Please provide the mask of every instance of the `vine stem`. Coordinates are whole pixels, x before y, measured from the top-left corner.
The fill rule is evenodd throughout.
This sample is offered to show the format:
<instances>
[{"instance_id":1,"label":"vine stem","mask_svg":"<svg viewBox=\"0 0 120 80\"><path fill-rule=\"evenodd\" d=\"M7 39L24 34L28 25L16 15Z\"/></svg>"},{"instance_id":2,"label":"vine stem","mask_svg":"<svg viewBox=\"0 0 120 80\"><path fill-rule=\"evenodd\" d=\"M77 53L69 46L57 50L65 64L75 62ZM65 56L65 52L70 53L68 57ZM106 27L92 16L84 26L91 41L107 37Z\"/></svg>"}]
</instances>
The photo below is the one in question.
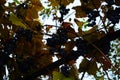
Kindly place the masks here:
<instances>
[{"instance_id":1,"label":"vine stem","mask_svg":"<svg viewBox=\"0 0 120 80\"><path fill-rule=\"evenodd\" d=\"M84 76L86 72L84 71L80 80L83 80Z\"/></svg>"},{"instance_id":2,"label":"vine stem","mask_svg":"<svg viewBox=\"0 0 120 80\"><path fill-rule=\"evenodd\" d=\"M108 56L107 58L106 56L97 46L92 43L89 43L100 52L103 57L104 55L104 57L111 65L120 76L120 72L118 72L117 68L114 66L113 65L109 59L108 60Z\"/></svg>"},{"instance_id":3,"label":"vine stem","mask_svg":"<svg viewBox=\"0 0 120 80\"><path fill-rule=\"evenodd\" d=\"M106 77L107 75L108 80L111 80L107 72L105 70Z\"/></svg>"}]
</instances>

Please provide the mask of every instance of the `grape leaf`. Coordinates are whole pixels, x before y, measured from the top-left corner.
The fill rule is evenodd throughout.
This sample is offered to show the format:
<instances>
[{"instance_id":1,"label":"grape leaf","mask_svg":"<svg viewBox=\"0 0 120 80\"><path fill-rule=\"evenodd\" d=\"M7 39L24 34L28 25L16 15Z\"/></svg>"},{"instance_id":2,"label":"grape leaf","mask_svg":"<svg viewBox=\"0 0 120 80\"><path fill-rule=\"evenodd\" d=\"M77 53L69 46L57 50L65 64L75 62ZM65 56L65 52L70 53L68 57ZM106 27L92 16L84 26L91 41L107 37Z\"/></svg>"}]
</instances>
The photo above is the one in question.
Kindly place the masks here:
<instances>
[{"instance_id":1,"label":"grape leaf","mask_svg":"<svg viewBox=\"0 0 120 80\"><path fill-rule=\"evenodd\" d=\"M120 0L115 0L116 5L120 6Z\"/></svg>"},{"instance_id":2,"label":"grape leaf","mask_svg":"<svg viewBox=\"0 0 120 80\"><path fill-rule=\"evenodd\" d=\"M84 22L77 20L79 19L74 19L75 23L77 24L79 28L82 28L83 24L84 24Z\"/></svg>"},{"instance_id":3,"label":"grape leaf","mask_svg":"<svg viewBox=\"0 0 120 80\"><path fill-rule=\"evenodd\" d=\"M35 10L36 8L36 11L39 11L43 9L44 8L41 3L40 0L31 0L32 6L32 8L33 6ZM32 12L33 12L33 11L32 10Z\"/></svg>"},{"instance_id":4,"label":"grape leaf","mask_svg":"<svg viewBox=\"0 0 120 80\"><path fill-rule=\"evenodd\" d=\"M72 40L68 42L65 44L65 50L67 51L71 51L73 48L75 43L74 40Z\"/></svg>"},{"instance_id":5,"label":"grape leaf","mask_svg":"<svg viewBox=\"0 0 120 80\"><path fill-rule=\"evenodd\" d=\"M26 18L28 21L32 21L33 19L37 19L38 17L38 12L35 7L31 7L33 8L27 10L27 14Z\"/></svg>"},{"instance_id":6,"label":"grape leaf","mask_svg":"<svg viewBox=\"0 0 120 80\"><path fill-rule=\"evenodd\" d=\"M85 11L84 7L80 6L75 6L77 7L73 7L73 8L76 12L75 16L78 18L82 17L86 17L87 15Z\"/></svg>"},{"instance_id":7,"label":"grape leaf","mask_svg":"<svg viewBox=\"0 0 120 80\"><path fill-rule=\"evenodd\" d=\"M73 65L70 71L70 75L74 77L75 80L78 80L78 70L76 66L74 65Z\"/></svg>"},{"instance_id":8,"label":"grape leaf","mask_svg":"<svg viewBox=\"0 0 120 80\"><path fill-rule=\"evenodd\" d=\"M73 3L74 0L48 0L52 3L50 4L54 7L55 6L61 5L59 4L66 5L64 6L71 4L69 3ZM60 3L60 1L61 1L61 2Z\"/></svg>"},{"instance_id":9,"label":"grape leaf","mask_svg":"<svg viewBox=\"0 0 120 80\"><path fill-rule=\"evenodd\" d=\"M75 80L72 76L68 77L65 77L61 72L53 71L53 80Z\"/></svg>"},{"instance_id":10,"label":"grape leaf","mask_svg":"<svg viewBox=\"0 0 120 80\"><path fill-rule=\"evenodd\" d=\"M83 59L81 63L79 65L79 72L85 72L89 63L89 60L85 58L86 59Z\"/></svg>"},{"instance_id":11,"label":"grape leaf","mask_svg":"<svg viewBox=\"0 0 120 80\"><path fill-rule=\"evenodd\" d=\"M17 0L14 0L15 3L19 4L21 3Z\"/></svg>"},{"instance_id":12,"label":"grape leaf","mask_svg":"<svg viewBox=\"0 0 120 80\"><path fill-rule=\"evenodd\" d=\"M81 2L81 6L88 7L86 8L93 9L98 9L99 8L101 4L100 0L90 0L86 1L84 0L80 0Z\"/></svg>"},{"instance_id":13,"label":"grape leaf","mask_svg":"<svg viewBox=\"0 0 120 80\"><path fill-rule=\"evenodd\" d=\"M19 26L24 28L28 27L22 22L23 21L16 16L17 15L11 14L9 18L9 19L12 23L13 24L17 26Z\"/></svg>"},{"instance_id":14,"label":"grape leaf","mask_svg":"<svg viewBox=\"0 0 120 80\"><path fill-rule=\"evenodd\" d=\"M79 72L87 72L88 74L95 75L97 70L98 70L98 69L97 65L95 61L90 61L87 59L82 59L84 60L80 63L79 68Z\"/></svg>"},{"instance_id":15,"label":"grape leaf","mask_svg":"<svg viewBox=\"0 0 120 80\"><path fill-rule=\"evenodd\" d=\"M0 3L0 5L4 5L6 2L6 0L1 0Z\"/></svg>"},{"instance_id":16,"label":"grape leaf","mask_svg":"<svg viewBox=\"0 0 120 80\"><path fill-rule=\"evenodd\" d=\"M55 71L53 71L53 80L61 80L63 75L59 72Z\"/></svg>"},{"instance_id":17,"label":"grape leaf","mask_svg":"<svg viewBox=\"0 0 120 80\"><path fill-rule=\"evenodd\" d=\"M104 80L104 76L103 76L98 80Z\"/></svg>"},{"instance_id":18,"label":"grape leaf","mask_svg":"<svg viewBox=\"0 0 120 80\"><path fill-rule=\"evenodd\" d=\"M97 65L95 61L91 61L89 65L89 69L87 70L88 74L93 75L95 75L97 70L98 70L98 69Z\"/></svg>"}]
</instances>

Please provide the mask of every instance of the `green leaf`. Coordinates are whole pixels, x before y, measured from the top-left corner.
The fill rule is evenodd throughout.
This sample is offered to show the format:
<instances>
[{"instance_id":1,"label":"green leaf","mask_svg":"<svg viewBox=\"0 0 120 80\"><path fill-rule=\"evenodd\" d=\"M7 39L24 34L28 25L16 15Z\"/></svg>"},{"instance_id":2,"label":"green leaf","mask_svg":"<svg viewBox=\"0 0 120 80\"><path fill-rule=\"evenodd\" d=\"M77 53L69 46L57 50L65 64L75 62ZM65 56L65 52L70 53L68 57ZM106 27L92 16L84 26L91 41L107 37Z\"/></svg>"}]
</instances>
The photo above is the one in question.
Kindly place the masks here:
<instances>
[{"instance_id":1,"label":"green leaf","mask_svg":"<svg viewBox=\"0 0 120 80\"><path fill-rule=\"evenodd\" d=\"M61 80L62 78L62 74L60 72L54 71L53 72L53 80Z\"/></svg>"},{"instance_id":2,"label":"green leaf","mask_svg":"<svg viewBox=\"0 0 120 80\"><path fill-rule=\"evenodd\" d=\"M104 76L103 76L98 80L104 80Z\"/></svg>"},{"instance_id":3,"label":"green leaf","mask_svg":"<svg viewBox=\"0 0 120 80\"><path fill-rule=\"evenodd\" d=\"M13 24L17 26L24 27L22 28L26 28L26 26L27 25L23 24L22 20L17 17L16 15L12 14L11 14L9 18L9 19L12 23Z\"/></svg>"},{"instance_id":4,"label":"green leaf","mask_svg":"<svg viewBox=\"0 0 120 80\"><path fill-rule=\"evenodd\" d=\"M89 67L88 71L87 69L88 74L93 75L95 75L97 70L98 70L98 69L97 65L95 61L91 61L93 62L90 62Z\"/></svg>"},{"instance_id":5,"label":"green leaf","mask_svg":"<svg viewBox=\"0 0 120 80\"><path fill-rule=\"evenodd\" d=\"M80 63L79 68L79 72L86 72L91 75L95 75L97 70L98 70L98 69L97 65L95 61L90 61L87 59L82 59L84 60Z\"/></svg>"},{"instance_id":6,"label":"green leaf","mask_svg":"<svg viewBox=\"0 0 120 80\"><path fill-rule=\"evenodd\" d=\"M17 0L12 0L16 3L19 4L21 3Z\"/></svg>"},{"instance_id":7,"label":"green leaf","mask_svg":"<svg viewBox=\"0 0 120 80\"><path fill-rule=\"evenodd\" d=\"M85 58L86 59L83 59L79 66L79 72L83 72L87 70L86 69L89 63L89 60Z\"/></svg>"},{"instance_id":8,"label":"green leaf","mask_svg":"<svg viewBox=\"0 0 120 80\"><path fill-rule=\"evenodd\" d=\"M75 80L72 76L68 77L65 77L61 72L53 71L53 80Z\"/></svg>"}]
</instances>

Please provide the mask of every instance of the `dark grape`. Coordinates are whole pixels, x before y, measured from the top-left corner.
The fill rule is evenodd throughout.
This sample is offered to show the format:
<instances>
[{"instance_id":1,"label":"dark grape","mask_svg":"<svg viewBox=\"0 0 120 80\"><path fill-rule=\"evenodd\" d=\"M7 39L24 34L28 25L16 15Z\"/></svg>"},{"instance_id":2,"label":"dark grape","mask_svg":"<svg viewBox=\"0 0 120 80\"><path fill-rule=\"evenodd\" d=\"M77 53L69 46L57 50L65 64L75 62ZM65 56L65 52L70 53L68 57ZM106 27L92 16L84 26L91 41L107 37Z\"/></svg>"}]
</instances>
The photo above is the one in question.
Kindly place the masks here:
<instances>
[{"instance_id":1,"label":"dark grape","mask_svg":"<svg viewBox=\"0 0 120 80\"><path fill-rule=\"evenodd\" d=\"M53 47L50 48L50 53L53 54L54 54L55 50L55 48Z\"/></svg>"},{"instance_id":2,"label":"dark grape","mask_svg":"<svg viewBox=\"0 0 120 80\"><path fill-rule=\"evenodd\" d=\"M96 22L96 17L100 16L99 15L99 11L97 11L93 10L95 11L90 10L92 11L87 11L88 17L88 19L89 17L88 22L91 22L86 26L90 26L91 27L95 25L96 24L95 20Z\"/></svg>"},{"instance_id":3,"label":"dark grape","mask_svg":"<svg viewBox=\"0 0 120 80\"><path fill-rule=\"evenodd\" d=\"M32 34L33 34L31 30L27 29L25 31L24 37L25 37L27 41L31 41L32 39Z\"/></svg>"},{"instance_id":4,"label":"dark grape","mask_svg":"<svg viewBox=\"0 0 120 80\"><path fill-rule=\"evenodd\" d=\"M85 41L80 38L78 40L77 38L75 44L77 48L77 51L75 51L81 55L85 55L87 52L87 46L86 41Z\"/></svg>"},{"instance_id":5,"label":"dark grape","mask_svg":"<svg viewBox=\"0 0 120 80\"><path fill-rule=\"evenodd\" d=\"M68 12L71 10L69 9L65 9L67 8L63 5L60 6L60 11L61 15L65 15L69 13Z\"/></svg>"},{"instance_id":6,"label":"dark grape","mask_svg":"<svg viewBox=\"0 0 120 80\"><path fill-rule=\"evenodd\" d=\"M119 23L120 15L120 10L119 12L120 9L118 8L114 9L116 10L108 10L106 14L106 17L114 24Z\"/></svg>"},{"instance_id":7,"label":"dark grape","mask_svg":"<svg viewBox=\"0 0 120 80\"><path fill-rule=\"evenodd\" d=\"M70 67L67 65L65 65L61 67L61 71L64 76L69 77L70 73Z\"/></svg>"},{"instance_id":8,"label":"dark grape","mask_svg":"<svg viewBox=\"0 0 120 80\"><path fill-rule=\"evenodd\" d=\"M35 26L37 31L41 31L41 27L43 26L39 25L36 25L38 26Z\"/></svg>"},{"instance_id":9,"label":"dark grape","mask_svg":"<svg viewBox=\"0 0 120 80\"><path fill-rule=\"evenodd\" d=\"M66 9L66 7L64 5L60 5L60 8L59 8L61 16L60 18L60 22L64 21L63 20L64 15L68 14L70 10L71 9Z\"/></svg>"},{"instance_id":10,"label":"dark grape","mask_svg":"<svg viewBox=\"0 0 120 80\"><path fill-rule=\"evenodd\" d=\"M0 67L6 64L10 58L9 57L6 53L5 55L2 51L2 53L0 53Z\"/></svg>"},{"instance_id":11,"label":"dark grape","mask_svg":"<svg viewBox=\"0 0 120 80\"><path fill-rule=\"evenodd\" d=\"M59 50L58 48L58 52L61 57L65 57L66 55L66 51L65 50L60 48Z\"/></svg>"},{"instance_id":12,"label":"dark grape","mask_svg":"<svg viewBox=\"0 0 120 80\"><path fill-rule=\"evenodd\" d=\"M19 58L17 57L17 63L18 63L19 70L21 71L22 73L27 73L28 71L30 71L33 66L35 68L34 64L32 63L33 62L33 59L28 57L27 59L24 59L23 57L19 57ZM32 64L32 65L31 65Z\"/></svg>"},{"instance_id":13,"label":"dark grape","mask_svg":"<svg viewBox=\"0 0 120 80\"><path fill-rule=\"evenodd\" d=\"M52 38L48 38L47 41L47 45L53 47L54 47L60 44L60 39L58 35L53 35Z\"/></svg>"},{"instance_id":14,"label":"dark grape","mask_svg":"<svg viewBox=\"0 0 120 80\"><path fill-rule=\"evenodd\" d=\"M115 4L114 0L105 0L106 2L107 3L109 4L107 5L111 5Z\"/></svg>"},{"instance_id":15,"label":"dark grape","mask_svg":"<svg viewBox=\"0 0 120 80\"><path fill-rule=\"evenodd\" d=\"M67 35L67 31L65 29L61 28L57 30L57 34L53 34L52 37L47 39L47 45L52 47L56 47L58 45L62 45L66 43L68 39Z\"/></svg>"},{"instance_id":16,"label":"dark grape","mask_svg":"<svg viewBox=\"0 0 120 80\"><path fill-rule=\"evenodd\" d=\"M86 3L88 3L90 1L88 0L82 0Z\"/></svg>"},{"instance_id":17,"label":"dark grape","mask_svg":"<svg viewBox=\"0 0 120 80\"><path fill-rule=\"evenodd\" d=\"M12 40L12 38L8 40L4 43L4 54L5 52L8 56L10 54L15 50L16 46L16 39L13 38Z\"/></svg>"},{"instance_id":18,"label":"dark grape","mask_svg":"<svg viewBox=\"0 0 120 80\"><path fill-rule=\"evenodd\" d=\"M16 32L16 36L14 36L18 39L20 38L24 38L28 41L31 41L32 40L32 36L33 32L31 30L22 28L18 28L18 30Z\"/></svg>"}]
</instances>

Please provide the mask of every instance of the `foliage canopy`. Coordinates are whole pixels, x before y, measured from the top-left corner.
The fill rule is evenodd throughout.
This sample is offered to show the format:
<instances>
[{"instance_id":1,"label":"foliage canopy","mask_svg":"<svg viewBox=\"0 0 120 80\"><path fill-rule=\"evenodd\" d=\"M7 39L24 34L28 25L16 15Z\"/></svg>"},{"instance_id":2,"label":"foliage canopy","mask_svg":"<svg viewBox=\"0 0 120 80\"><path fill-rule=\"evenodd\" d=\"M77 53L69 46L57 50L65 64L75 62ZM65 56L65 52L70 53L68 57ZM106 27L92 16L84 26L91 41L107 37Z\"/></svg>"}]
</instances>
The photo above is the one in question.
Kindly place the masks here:
<instances>
[{"instance_id":1,"label":"foliage canopy","mask_svg":"<svg viewBox=\"0 0 120 80\"><path fill-rule=\"evenodd\" d=\"M48 76L50 80L76 80L83 79L86 73L93 76L97 80L104 80L107 76L107 80L113 79L114 80L118 80L120 77L120 35L119 37L120 31L116 26L119 23L120 17L120 0L79 0L81 3L81 5L72 7L73 8L69 10L68 5L74 2L74 0L49 0L46 2L42 2L39 0L27 0L20 2L19 0L15 0L11 3L9 3L5 0L1 0L0 3L0 80L2 80L6 78L10 80L41 80L43 76ZM52 16L55 22L60 25L51 25L49 22L49 25L43 25L39 18L40 14L41 12L41 16L45 15ZM75 11L75 18L69 19L69 21L64 20L67 14L68 16L72 9ZM76 60L80 57L84 58L79 62L79 68L76 68ZM56 56L58 60L53 63L53 57ZM109 76L109 72L117 76L113 77ZM51 29L55 28L56 33L52 33ZM77 32L75 28L73 24L77 24ZM48 4L47 8L42 4ZM82 77L78 78L79 74L83 75ZM8 73L5 72L7 66ZM88 30L83 30L87 28L91 28ZM6 2L8 4L6 7ZM87 20L83 19L87 18Z\"/></svg>"}]
</instances>

